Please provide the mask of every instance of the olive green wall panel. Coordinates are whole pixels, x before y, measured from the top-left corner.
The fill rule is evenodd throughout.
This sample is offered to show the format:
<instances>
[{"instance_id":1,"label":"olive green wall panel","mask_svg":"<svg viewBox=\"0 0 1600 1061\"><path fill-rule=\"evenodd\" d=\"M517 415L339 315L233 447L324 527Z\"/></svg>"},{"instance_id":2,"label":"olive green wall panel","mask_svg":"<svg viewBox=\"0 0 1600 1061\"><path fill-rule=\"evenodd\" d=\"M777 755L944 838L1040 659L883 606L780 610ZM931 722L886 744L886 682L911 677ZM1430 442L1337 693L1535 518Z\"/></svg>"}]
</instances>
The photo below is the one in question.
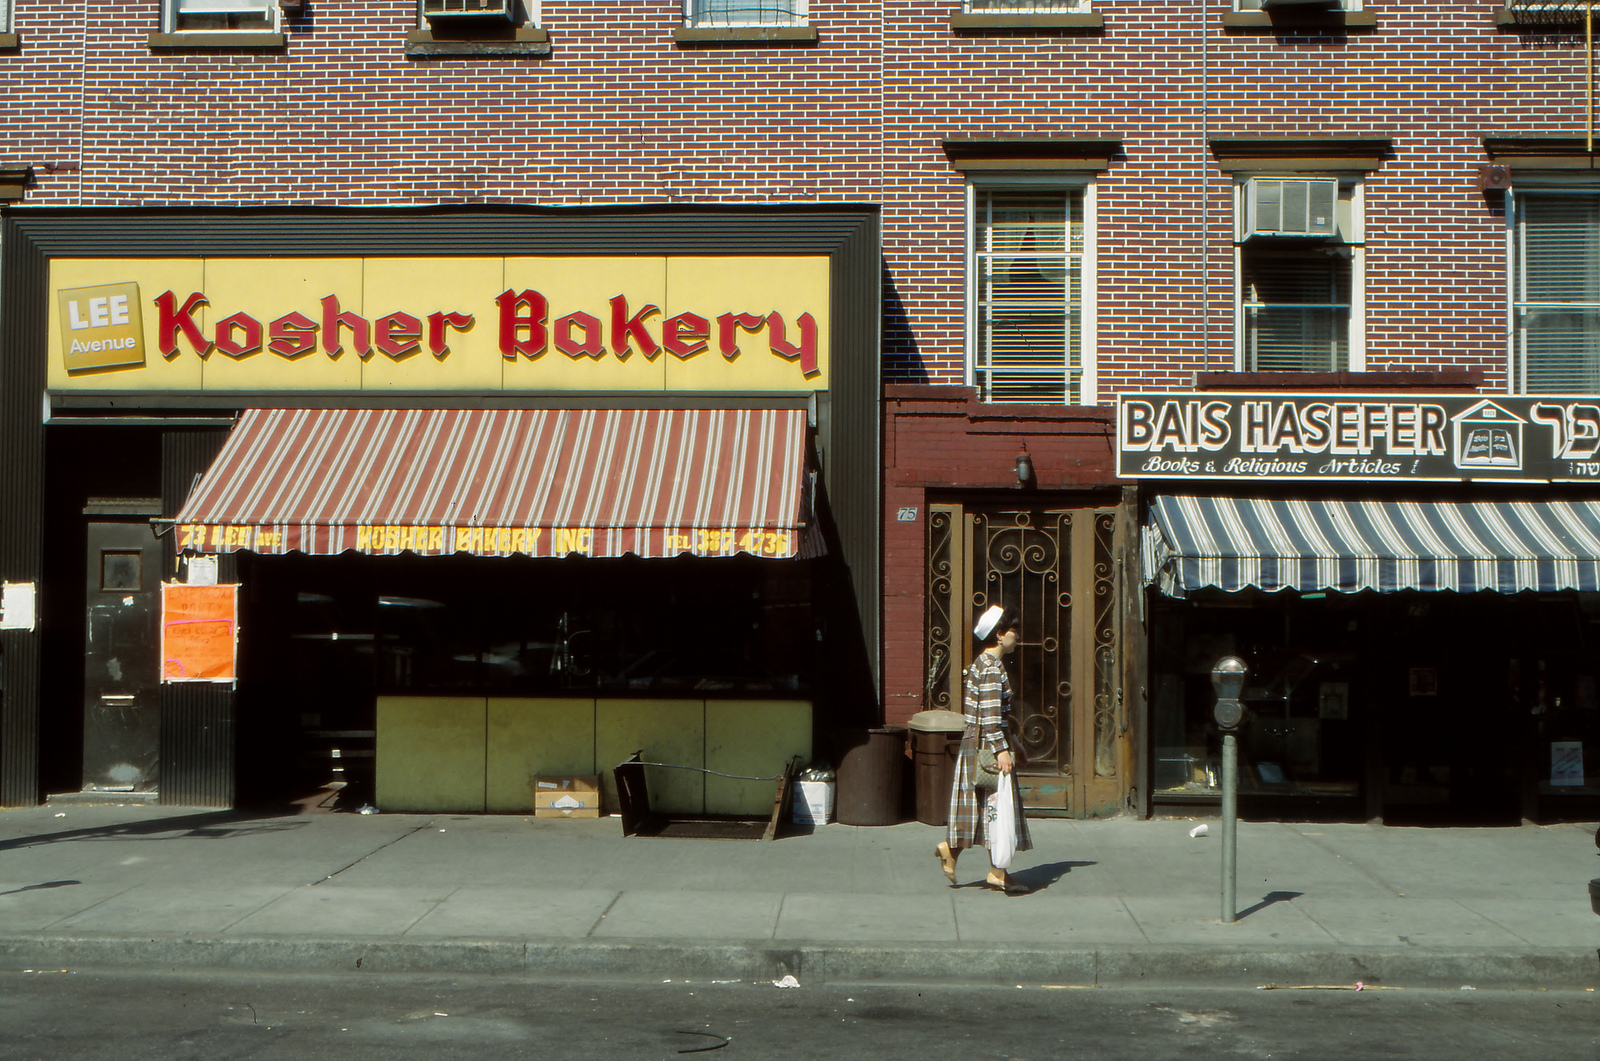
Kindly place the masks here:
<instances>
[{"instance_id":1,"label":"olive green wall panel","mask_svg":"<svg viewBox=\"0 0 1600 1061\"><path fill-rule=\"evenodd\" d=\"M695 767L704 766L704 700L598 700L596 707L596 765L604 787L606 812L619 812L613 769L628 758L637 750L643 752L644 761ZM696 770L647 768L646 781L653 809L671 814L699 814L704 812L704 777Z\"/></svg>"},{"instance_id":2,"label":"olive green wall panel","mask_svg":"<svg viewBox=\"0 0 1600 1061\"><path fill-rule=\"evenodd\" d=\"M487 756L485 789L486 809L492 813L530 813L534 806L532 780L535 775L595 774L595 701L591 699L548 699L490 698L487 703Z\"/></svg>"},{"instance_id":3,"label":"olive green wall panel","mask_svg":"<svg viewBox=\"0 0 1600 1061\"><path fill-rule=\"evenodd\" d=\"M708 770L747 777L768 777L780 775L791 757L799 756L802 766L810 764L812 756L812 705L804 701L707 701L705 707L705 764ZM705 783L705 804L707 813L762 817L770 814L777 782L739 780L708 774Z\"/></svg>"},{"instance_id":4,"label":"olive green wall panel","mask_svg":"<svg viewBox=\"0 0 1600 1061\"><path fill-rule=\"evenodd\" d=\"M375 801L380 810L400 812L482 812L485 808L484 786L485 768L486 702L483 698L439 697L378 697L376 711Z\"/></svg>"}]
</instances>

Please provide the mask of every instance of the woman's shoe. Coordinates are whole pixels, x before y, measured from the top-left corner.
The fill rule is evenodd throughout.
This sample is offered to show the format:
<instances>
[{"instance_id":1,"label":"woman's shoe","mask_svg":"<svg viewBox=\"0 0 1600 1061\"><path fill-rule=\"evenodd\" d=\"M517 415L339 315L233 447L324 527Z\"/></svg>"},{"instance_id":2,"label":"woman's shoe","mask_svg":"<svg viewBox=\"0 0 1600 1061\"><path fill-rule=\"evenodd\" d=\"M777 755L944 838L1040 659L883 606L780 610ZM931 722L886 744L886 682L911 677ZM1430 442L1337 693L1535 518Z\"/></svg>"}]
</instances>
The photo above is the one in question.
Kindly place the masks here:
<instances>
[{"instance_id":1,"label":"woman's shoe","mask_svg":"<svg viewBox=\"0 0 1600 1061\"><path fill-rule=\"evenodd\" d=\"M1009 895L1016 895L1027 894L1030 890L1027 886L1013 880L1003 871L991 871L987 876L985 882L986 886Z\"/></svg>"},{"instance_id":2,"label":"woman's shoe","mask_svg":"<svg viewBox=\"0 0 1600 1061\"><path fill-rule=\"evenodd\" d=\"M936 855L943 871L953 886L956 882L955 874L957 861L957 855L951 850L947 841L941 841L936 848Z\"/></svg>"}]
</instances>

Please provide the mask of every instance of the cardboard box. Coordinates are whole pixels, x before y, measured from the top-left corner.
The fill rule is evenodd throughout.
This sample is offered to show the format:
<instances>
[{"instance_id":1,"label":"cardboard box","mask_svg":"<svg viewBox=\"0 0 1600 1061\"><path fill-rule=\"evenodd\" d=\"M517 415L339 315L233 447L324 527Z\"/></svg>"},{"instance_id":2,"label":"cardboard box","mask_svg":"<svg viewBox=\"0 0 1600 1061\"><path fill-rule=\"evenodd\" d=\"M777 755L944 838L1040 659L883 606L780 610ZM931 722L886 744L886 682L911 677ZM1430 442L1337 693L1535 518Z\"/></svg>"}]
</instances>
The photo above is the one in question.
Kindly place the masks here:
<instances>
[{"instance_id":1,"label":"cardboard box","mask_svg":"<svg viewBox=\"0 0 1600 1061\"><path fill-rule=\"evenodd\" d=\"M599 775L535 775L531 782L534 792L534 816L540 818L597 818L601 816L601 788Z\"/></svg>"},{"instance_id":2,"label":"cardboard box","mask_svg":"<svg viewBox=\"0 0 1600 1061\"><path fill-rule=\"evenodd\" d=\"M825 825L833 819L835 791L835 781L795 781L790 820L795 824L808 825Z\"/></svg>"}]
</instances>

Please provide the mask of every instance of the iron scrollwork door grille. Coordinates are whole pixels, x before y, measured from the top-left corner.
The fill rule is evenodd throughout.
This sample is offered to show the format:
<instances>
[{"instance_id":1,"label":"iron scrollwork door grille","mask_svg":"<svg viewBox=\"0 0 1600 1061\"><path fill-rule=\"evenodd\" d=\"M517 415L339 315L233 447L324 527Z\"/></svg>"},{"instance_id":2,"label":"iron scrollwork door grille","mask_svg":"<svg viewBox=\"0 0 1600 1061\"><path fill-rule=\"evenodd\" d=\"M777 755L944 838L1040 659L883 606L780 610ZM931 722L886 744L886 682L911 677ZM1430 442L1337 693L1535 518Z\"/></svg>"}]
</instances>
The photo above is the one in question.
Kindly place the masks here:
<instances>
[{"instance_id":1,"label":"iron scrollwork door grille","mask_svg":"<svg viewBox=\"0 0 1600 1061\"><path fill-rule=\"evenodd\" d=\"M1015 606L1021 614L1020 642L1008 662L1013 688L1012 733L1027 753L1030 773L1058 773L1067 777L1073 773L1071 707L1074 699L1072 627L1073 597L1070 581L1074 512L993 511L972 513L968 520L972 569L971 613L975 615L993 603Z\"/></svg>"},{"instance_id":2,"label":"iron scrollwork door grille","mask_svg":"<svg viewBox=\"0 0 1600 1061\"><path fill-rule=\"evenodd\" d=\"M1023 615L1019 650L1008 659L1014 690L1014 728L1030 760L1021 780L1027 805L1084 814L1103 813L1120 805L1128 755L1118 714L1117 559L1119 555L1117 509L1031 510L972 510L959 505L932 505L929 510L927 568L927 677L924 707L960 711L962 674L972 657L970 626L992 601L1015 605Z\"/></svg>"}]
</instances>

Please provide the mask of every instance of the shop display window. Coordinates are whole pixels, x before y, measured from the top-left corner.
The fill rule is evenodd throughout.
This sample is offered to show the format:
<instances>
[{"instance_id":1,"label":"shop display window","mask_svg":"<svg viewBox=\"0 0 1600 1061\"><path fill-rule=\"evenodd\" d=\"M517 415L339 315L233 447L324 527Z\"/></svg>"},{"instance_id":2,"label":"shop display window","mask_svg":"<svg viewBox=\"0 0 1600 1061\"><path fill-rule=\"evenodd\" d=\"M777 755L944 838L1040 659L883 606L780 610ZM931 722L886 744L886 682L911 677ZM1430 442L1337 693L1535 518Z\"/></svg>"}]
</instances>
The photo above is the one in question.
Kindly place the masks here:
<instances>
[{"instance_id":1,"label":"shop display window","mask_svg":"<svg viewBox=\"0 0 1600 1061\"><path fill-rule=\"evenodd\" d=\"M1506 821L1571 817L1580 800L1600 798L1600 594L1281 593L1205 591L1183 601L1155 598L1152 603L1152 774L1154 798L1165 803L1210 802L1220 797L1221 736L1212 720L1211 667L1223 656L1238 655L1251 667L1244 695L1249 716L1239 734L1240 796L1263 808L1276 799L1345 801L1348 817L1377 808L1387 820Z\"/></svg>"},{"instance_id":2,"label":"shop display window","mask_svg":"<svg viewBox=\"0 0 1600 1061\"><path fill-rule=\"evenodd\" d=\"M1162 606L1153 651L1156 672L1153 703L1155 736L1154 788L1158 796L1214 798L1220 795L1221 735L1211 717L1216 698L1210 680L1211 668L1223 656L1236 655L1246 660L1251 671L1242 697L1250 714L1239 736L1241 792L1289 796L1354 797L1358 791L1364 759L1352 732L1350 705L1354 654L1318 622L1304 623L1306 639L1296 639L1283 602L1262 594L1218 595Z\"/></svg>"},{"instance_id":3,"label":"shop display window","mask_svg":"<svg viewBox=\"0 0 1600 1061\"><path fill-rule=\"evenodd\" d=\"M299 761L301 783L322 784L330 777L335 748L345 776L372 767L375 743L375 702L383 696L425 697L810 700L818 641L813 620L810 564L749 558L585 559L248 556L241 569L245 601L241 669L241 743L253 748L248 764ZM295 779L275 776L255 783L284 789Z\"/></svg>"},{"instance_id":4,"label":"shop display window","mask_svg":"<svg viewBox=\"0 0 1600 1061\"><path fill-rule=\"evenodd\" d=\"M812 649L809 568L755 559L583 560L362 558L259 560L260 567L283 573L257 594L270 597L282 618L277 648L296 684L314 698L325 687L379 694L607 695L804 696L809 692Z\"/></svg>"}]
</instances>

